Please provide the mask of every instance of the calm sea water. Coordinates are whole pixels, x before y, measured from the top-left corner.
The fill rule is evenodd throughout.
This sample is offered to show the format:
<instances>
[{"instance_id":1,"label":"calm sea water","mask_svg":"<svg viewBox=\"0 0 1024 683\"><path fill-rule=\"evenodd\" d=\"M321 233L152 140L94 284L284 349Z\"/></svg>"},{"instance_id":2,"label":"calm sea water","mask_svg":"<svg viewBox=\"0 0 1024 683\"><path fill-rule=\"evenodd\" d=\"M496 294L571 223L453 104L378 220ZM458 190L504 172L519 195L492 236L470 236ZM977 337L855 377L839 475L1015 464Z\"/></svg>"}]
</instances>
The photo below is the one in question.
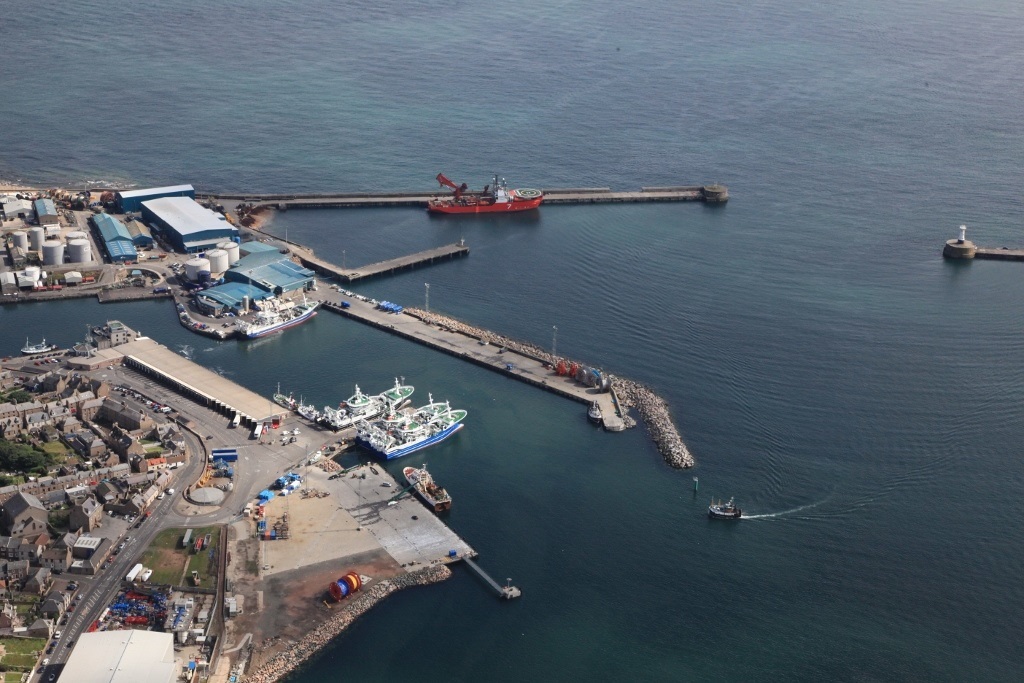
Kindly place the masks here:
<instances>
[{"instance_id":1,"label":"calm sea water","mask_svg":"<svg viewBox=\"0 0 1024 683\"><path fill-rule=\"evenodd\" d=\"M522 600L499 605L478 581L461 570L445 585L401 594L362 619L294 680L409 679L433 672L462 680L809 680L1013 680L1022 672L1016 633L1024 604L1020 443L1024 442L1024 349L1019 308L1024 288L1020 264L942 262L938 250L964 221L979 244L1020 246L1024 11L1018 3L875 2L539 3L474 8L458 3L225 2L201 7L172 0L111 8L105 3L9 3L5 8L0 178L47 184L192 182L203 189L307 191L429 188L437 171L479 187L497 170L514 185L635 187L720 180L734 197L725 208L690 205L547 207L534 216L447 220L410 210L288 212L270 228L351 266L466 238L470 258L366 284L363 292L419 306L429 281L431 308L546 346L557 328L558 351L648 383L666 397L699 465L700 493L693 495L691 475L666 468L641 429L611 436L590 428L580 407L328 314L284 335L246 345L212 343L186 333L165 303L36 305L0 309L0 347L14 353L26 335L70 344L86 324L115 316L170 345L193 344L197 360L257 391L270 392L279 383L321 404L390 384L395 374L470 411L467 430L422 456L456 498L450 524L479 550L484 567L524 588ZM709 496L735 498L752 519L729 525L703 518Z\"/></svg>"}]
</instances>

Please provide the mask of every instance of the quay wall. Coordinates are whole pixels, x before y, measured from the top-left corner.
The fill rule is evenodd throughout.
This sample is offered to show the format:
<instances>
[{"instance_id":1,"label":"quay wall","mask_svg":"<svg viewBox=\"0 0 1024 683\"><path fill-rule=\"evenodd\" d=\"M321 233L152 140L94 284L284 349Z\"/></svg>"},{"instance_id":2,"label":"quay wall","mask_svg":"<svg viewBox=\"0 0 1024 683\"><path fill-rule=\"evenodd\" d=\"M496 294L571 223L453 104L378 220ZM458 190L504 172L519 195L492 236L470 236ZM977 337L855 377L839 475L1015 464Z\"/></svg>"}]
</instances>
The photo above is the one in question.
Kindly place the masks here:
<instances>
[{"instance_id":1,"label":"quay wall","mask_svg":"<svg viewBox=\"0 0 1024 683\"><path fill-rule=\"evenodd\" d=\"M1024 261L1024 250L996 249L978 247L975 252L974 259L998 260L1019 261Z\"/></svg>"},{"instance_id":2,"label":"quay wall","mask_svg":"<svg viewBox=\"0 0 1024 683\"><path fill-rule=\"evenodd\" d=\"M612 430L634 427L635 423L627 414L626 409L635 408L640 414L651 436L667 464L676 468L688 468L694 466L695 460L683 441L669 411L667 403L648 387L628 379L612 376L611 398L621 420L605 423L616 425ZM472 326L449 317L413 308L406 308L402 314L411 316L428 325L435 325L475 340L506 348L522 356L553 367L561 360L570 360L554 356L533 344L513 340L493 332ZM326 302L322 305L328 310L443 352L578 402L588 403L593 399L563 389L557 385L518 373L510 372L483 359L470 356L456 349L433 343L429 339L406 332L391 325L365 317L330 302Z\"/></svg>"},{"instance_id":3,"label":"quay wall","mask_svg":"<svg viewBox=\"0 0 1024 683\"><path fill-rule=\"evenodd\" d=\"M457 349L431 343L429 340L375 320L363 317L351 311L330 302L323 302L324 308L348 318L364 323L408 340L422 344L447 354L473 363L482 367L506 374L502 369L482 359L465 355ZM565 392L556 386L528 377L518 377L522 381L585 404L589 401L569 392ZM427 324L440 324L473 339L480 340L484 338L470 334L442 323L435 323L430 319L425 318L421 312L409 309L405 309L404 313L417 318ZM542 362L546 360L516 347L515 352ZM497 335L493 335L489 338L496 340L500 339ZM437 314L426 314L432 316Z\"/></svg>"},{"instance_id":4,"label":"quay wall","mask_svg":"<svg viewBox=\"0 0 1024 683\"><path fill-rule=\"evenodd\" d=\"M272 683L282 680L348 628L358 617L392 594L402 589L441 582L451 577L452 572L446 564L436 564L411 573L380 581L335 607L338 613L330 616L312 632L242 679L246 683Z\"/></svg>"}]
</instances>

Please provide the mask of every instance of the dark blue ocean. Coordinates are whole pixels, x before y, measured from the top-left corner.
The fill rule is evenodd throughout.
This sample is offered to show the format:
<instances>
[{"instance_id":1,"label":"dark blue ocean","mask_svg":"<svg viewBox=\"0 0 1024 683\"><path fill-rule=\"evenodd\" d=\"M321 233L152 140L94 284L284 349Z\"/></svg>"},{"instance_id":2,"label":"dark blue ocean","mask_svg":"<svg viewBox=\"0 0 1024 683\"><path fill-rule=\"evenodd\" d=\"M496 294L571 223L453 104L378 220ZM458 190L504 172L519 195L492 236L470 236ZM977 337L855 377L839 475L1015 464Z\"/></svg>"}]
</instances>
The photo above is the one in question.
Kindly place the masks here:
<instances>
[{"instance_id":1,"label":"dark blue ocean","mask_svg":"<svg viewBox=\"0 0 1024 683\"><path fill-rule=\"evenodd\" d=\"M519 2L503 6L445 2L165 2L9 2L1 10L0 180L48 185L193 183L201 189L249 191L428 190L437 172L479 188L497 171L515 186L636 188L720 181L733 197L722 209L692 204L545 207L533 216L431 220L420 210L290 211L269 226L337 262L366 263L466 238L470 258L369 283L361 291L418 306L430 282L430 308L548 347L556 326L558 351L649 384L665 397L699 465L691 474L666 468L641 429L610 435L590 428L581 407L332 315L256 344L212 343L183 331L166 303L104 305L82 302L0 308L0 348L14 354L26 336L68 343L81 339L84 324L117 317L168 345L193 344L198 361L266 394L278 383L322 404L390 384L396 375L469 411L466 430L422 457L456 499L449 523L478 549L483 566L524 589L522 600L502 605L463 569L446 584L402 593L379 606L294 678L297 683L361 679L759 681L1020 680L1019 631L1024 613L1024 467L1024 264L943 262L939 249L962 222L979 245L1022 247L1024 6L1012 1L709 2ZM709 497L734 497L752 518L732 525L705 519Z\"/></svg>"}]
</instances>

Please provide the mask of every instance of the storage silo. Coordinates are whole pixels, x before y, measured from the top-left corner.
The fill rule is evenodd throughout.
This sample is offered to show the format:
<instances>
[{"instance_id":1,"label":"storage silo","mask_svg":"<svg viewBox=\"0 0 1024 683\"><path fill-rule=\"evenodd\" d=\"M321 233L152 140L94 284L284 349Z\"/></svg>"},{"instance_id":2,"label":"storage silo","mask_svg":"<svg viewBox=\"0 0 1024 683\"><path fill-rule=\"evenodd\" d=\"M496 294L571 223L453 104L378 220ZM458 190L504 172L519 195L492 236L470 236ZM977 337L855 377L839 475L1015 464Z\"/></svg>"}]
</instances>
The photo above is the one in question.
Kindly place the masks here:
<instances>
[{"instance_id":1,"label":"storage silo","mask_svg":"<svg viewBox=\"0 0 1024 683\"><path fill-rule=\"evenodd\" d=\"M237 243L231 241L227 241L218 245L218 248L227 252L229 266L233 266L240 259L239 246Z\"/></svg>"},{"instance_id":2,"label":"storage silo","mask_svg":"<svg viewBox=\"0 0 1024 683\"><path fill-rule=\"evenodd\" d=\"M82 231L69 231L66 235L66 240L69 244L72 240L83 239L87 239L88 235Z\"/></svg>"},{"instance_id":3,"label":"storage silo","mask_svg":"<svg viewBox=\"0 0 1024 683\"><path fill-rule=\"evenodd\" d=\"M44 241L44 229L41 227L34 227L29 230L29 240L31 247L31 249L36 251L40 250Z\"/></svg>"},{"instance_id":4,"label":"storage silo","mask_svg":"<svg viewBox=\"0 0 1024 683\"><path fill-rule=\"evenodd\" d=\"M210 261L205 258L193 258L185 262L185 272L187 279L194 282L197 282L201 279L199 273L204 271L209 273L210 269Z\"/></svg>"},{"instance_id":5,"label":"storage silo","mask_svg":"<svg viewBox=\"0 0 1024 683\"><path fill-rule=\"evenodd\" d=\"M17 231L12 234L14 246L26 251L28 250L29 241L27 232L21 231Z\"/></svg>"},{"instance_id":6,"label":"storage silo","mask_svg":"<svg viewBox=\"0 0 1024 683\"><path fill-rule=\"evenodd\" d=\"M86 263L92 261L91 248L91 244L88 239L73 239L68 242L68 253L69 261L73 263Z\"/></svg>"},{"instance_id":7,"label":"storage silo","mask_svg":"<svg viewBox=\"0 0 1024 683\"><path fill-rule=\"evenodd\" d=\"M64 257L64 246L61 242L53 240L47 240L42 245L42 251L43 265L50 266L62 265Z\"/></svg>"},{"instance_id":8,"label":"storage silo","mask_svg":"<svg viewBox=\"0 0 1024 683\"><path fill-rule=\"evenodd\" d=\"M229 264L229 257L227 251L223 249L215 249L207 252L207 258L210 264L210 268L209 269L211 273L223 273L228 270Z\"/></svg>"},{"instance_id":9,"label":"storage silo","mask_svg":"<svg viewBox=\"0 0 1024 683\"><path fill-rule=\"evenodd\" d=\"M29 266L25 268L25 272L26 276L34 281L38 281L40 277L41 271L40 267L36 266Z\"/></svg>"}]
</instances>

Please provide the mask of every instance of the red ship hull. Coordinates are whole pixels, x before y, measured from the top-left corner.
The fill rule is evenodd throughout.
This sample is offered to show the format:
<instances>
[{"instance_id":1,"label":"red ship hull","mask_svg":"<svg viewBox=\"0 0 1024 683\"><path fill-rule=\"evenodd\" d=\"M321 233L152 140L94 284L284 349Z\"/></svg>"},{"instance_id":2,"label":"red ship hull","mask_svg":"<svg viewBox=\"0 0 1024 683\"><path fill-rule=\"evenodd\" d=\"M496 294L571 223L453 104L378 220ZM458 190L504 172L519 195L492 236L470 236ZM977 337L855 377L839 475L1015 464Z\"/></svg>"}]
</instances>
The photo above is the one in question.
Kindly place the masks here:
<instances>
[{"instance_id":1,"label":"red ship hull","mask_svg":"<svg viewBox=\"0 0 1024 683\"><path fill-rule=\"evenodd\" d=\"M538 208L543 200L543 196L535 198L527 199L514 198L512 202L502 202L498 203L482 201L475 197L463 197L458 200L451 198L434 199L428 202L428 211L432 213L453 214L502 213L532 210Z\"/></svg>"}]
</instances>

